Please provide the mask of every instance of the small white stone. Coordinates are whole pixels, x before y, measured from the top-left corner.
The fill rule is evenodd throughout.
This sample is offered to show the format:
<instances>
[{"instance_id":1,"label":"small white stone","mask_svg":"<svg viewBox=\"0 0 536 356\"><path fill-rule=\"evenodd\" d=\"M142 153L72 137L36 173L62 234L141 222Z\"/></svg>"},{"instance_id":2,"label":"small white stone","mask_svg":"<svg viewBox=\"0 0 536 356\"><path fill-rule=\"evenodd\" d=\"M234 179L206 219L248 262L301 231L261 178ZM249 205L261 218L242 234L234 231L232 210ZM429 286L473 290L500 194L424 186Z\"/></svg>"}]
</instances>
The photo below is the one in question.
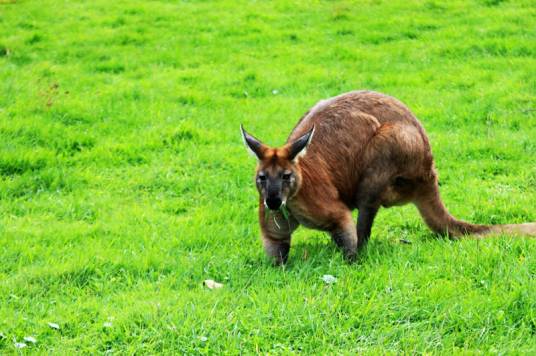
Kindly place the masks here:
<instances>
[{"instance_id":1,"label":"small white stone","mask_svg":"<svg viewBox=\"0 0 536 356\"><path fill-rule=\"evenodd\" d=\"M203 284L208 288L211 289L215 289L222 288L223 286L223 284L219 283L209 279L210 280L204 280Z\"/></svg>"},{"instance_id":2,"label":"small white stone","mask_svg":"<svg viewBox=\"0 0 536 356\"><path fill-rule=\"evenodd\" d=\"M24 339L24 341L29 342L34 344L38 342L37 341L34 337L30 336L25 336Z\"/></svg>"},{"instance_id":3,"label":"small white stone","mask_svg":"<svg viewBox=\"0 0 536 356\"><path fill-rule=\"evenodd\" d=\"M322 280L327 284L332 284L336 282L337 280L337 278L332 275L327 274L322 276Z\"/></svg>"},{"instance_id":4,"label":"small white stone","mask_svg":"<svg viewBox=\"0 0 536 356\"><path fill-rule=\"evenodd\" d=\"M58 324L50 322L48 322L48 326L54 329L59 330L60 328L60 326Z\"/></svg>"}]
</instances>

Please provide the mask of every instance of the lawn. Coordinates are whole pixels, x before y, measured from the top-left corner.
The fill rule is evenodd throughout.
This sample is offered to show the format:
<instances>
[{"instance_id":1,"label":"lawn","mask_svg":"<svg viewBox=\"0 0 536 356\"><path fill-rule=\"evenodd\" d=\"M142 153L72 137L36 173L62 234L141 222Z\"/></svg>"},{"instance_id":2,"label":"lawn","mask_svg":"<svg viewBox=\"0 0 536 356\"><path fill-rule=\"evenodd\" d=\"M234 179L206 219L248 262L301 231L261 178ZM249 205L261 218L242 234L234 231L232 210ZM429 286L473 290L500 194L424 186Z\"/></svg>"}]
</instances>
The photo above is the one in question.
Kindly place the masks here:
<instances>
[{"instance_id":1,"label":"lawn","mask_svg":"<svg viewBox=\"0 0 536 356\"><path fill-rule=\"evenodd\" d=\"M300 116L318 100L356 89L370 89L391 94L406 103L421 120L430 137L446 206L458 218L484 224L536 221L536 7L533 1L192 1L93 1L0 0L0 354L32 353L85 354L246 354L465 353L490 352L536 353L536 240L510 237L456 242L437 238L425 227L414 206L380 210L370 243L357 262L349 265L324 233L301 228L295 235L288 265L277 269L265 258L259 237L253 174L255 161L241 144L239 123L268 143L281 145ZM210 290L202 285L205 278L224 283L223 289ZM330 285L321 279L325 273L338 278Z\"/></svg>"}]
</instances>

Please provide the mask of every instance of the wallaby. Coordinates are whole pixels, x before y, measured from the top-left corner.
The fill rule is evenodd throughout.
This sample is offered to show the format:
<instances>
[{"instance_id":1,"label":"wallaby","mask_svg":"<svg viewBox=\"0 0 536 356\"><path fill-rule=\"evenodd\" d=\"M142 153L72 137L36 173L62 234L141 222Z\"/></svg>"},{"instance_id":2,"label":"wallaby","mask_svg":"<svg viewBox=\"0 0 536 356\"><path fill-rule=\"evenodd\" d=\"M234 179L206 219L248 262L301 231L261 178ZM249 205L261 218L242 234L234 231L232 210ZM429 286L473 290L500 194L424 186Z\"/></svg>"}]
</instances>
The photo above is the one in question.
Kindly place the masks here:
<instances>
[{"instance_id":1,"label":"wallaby","mask_svg":"<svg viewBox=\"0 0 536 356\"><path fill-rule=\"evenodd\" d=\"M438 187L438 180L427 135L417 119L404 104L392 97L372 91L354 91L319 102L304 115L293 130L284 146L277 148L267 146L241 128L242 136L246 146L258 159L255 180L260 195L259 204L259 219L265 251L276 263L281 264L287 262L292 232L300 225L328 232L350 260L369 239L373 222L379 208L414 202L427 225L436 233L456 237L472 234L481 236L496 233L513 233L536 236L536 223L491 226L470 224L456 219L445 208L440 198ZM352 210L358 208L357 230L352 217Z\"/></svg>"}]
</instances>

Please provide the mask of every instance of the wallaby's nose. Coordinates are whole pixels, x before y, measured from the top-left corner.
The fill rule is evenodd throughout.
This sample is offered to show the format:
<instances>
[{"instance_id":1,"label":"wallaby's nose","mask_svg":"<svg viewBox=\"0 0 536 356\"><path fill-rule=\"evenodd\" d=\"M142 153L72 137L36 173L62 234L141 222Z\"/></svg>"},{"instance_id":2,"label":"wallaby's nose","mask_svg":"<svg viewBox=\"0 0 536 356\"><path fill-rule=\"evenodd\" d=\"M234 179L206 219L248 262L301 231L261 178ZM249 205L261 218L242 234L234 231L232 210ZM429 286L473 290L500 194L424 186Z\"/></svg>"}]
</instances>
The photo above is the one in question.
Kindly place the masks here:
<instances>
[{"instance_id":1,"label":"wallaby's nose","mask_svg":"<svg viewBox=\"0 0 536 356\"><path fill-rule=\"evenodd\" d=\"M278 210L280 207L282 203L282 200L278 197L270 197L266 199L266 204L270 210Z\"/></svg>"}]
</instances>

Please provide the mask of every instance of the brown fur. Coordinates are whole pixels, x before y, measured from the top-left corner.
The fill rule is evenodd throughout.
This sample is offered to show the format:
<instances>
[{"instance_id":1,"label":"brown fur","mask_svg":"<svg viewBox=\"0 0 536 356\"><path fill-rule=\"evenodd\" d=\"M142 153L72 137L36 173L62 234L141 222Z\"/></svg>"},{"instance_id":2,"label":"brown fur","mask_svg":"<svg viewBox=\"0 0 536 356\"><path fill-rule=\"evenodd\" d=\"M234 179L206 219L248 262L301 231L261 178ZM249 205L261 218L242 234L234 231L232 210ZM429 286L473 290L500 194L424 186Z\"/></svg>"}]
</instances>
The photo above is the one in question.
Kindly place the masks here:
<instances>
[{"instance_id":1,"label":"brown fur","mask_svg":"<svg viewBox=\"0 0 536 356\"><path fill-rule=\"evenodd\" d=\"M282 185L280 195L287 205L290 216L286 220L281 212L273 211L266 219L266 192L260 186L259 218L266 252L280 263L286 262L292 232L301 224L305 226L329 232L336 242L350 258L367 242L374 217L380 206L388 207L412 202L416 205L428 226L436 233L457 237L470 234L482 236L494 233L513 233L536 236L536 223L496 226L476 225L457 220L446 209L440 199L437 177L429 142L422 126L413 114L399 101L391 97L371 91L355 91L320 102L301 118L282 148L270 148L258 142L260 148L257 152L259 163L257 170L275 178L282 171L292 172L295 179L293 184ZM314 128L314 134L307 147L304 155L295 159L288 159L294 143ZM351 213L353 209L359 209L357 231Z\"/></svg>"}]
</instances>

